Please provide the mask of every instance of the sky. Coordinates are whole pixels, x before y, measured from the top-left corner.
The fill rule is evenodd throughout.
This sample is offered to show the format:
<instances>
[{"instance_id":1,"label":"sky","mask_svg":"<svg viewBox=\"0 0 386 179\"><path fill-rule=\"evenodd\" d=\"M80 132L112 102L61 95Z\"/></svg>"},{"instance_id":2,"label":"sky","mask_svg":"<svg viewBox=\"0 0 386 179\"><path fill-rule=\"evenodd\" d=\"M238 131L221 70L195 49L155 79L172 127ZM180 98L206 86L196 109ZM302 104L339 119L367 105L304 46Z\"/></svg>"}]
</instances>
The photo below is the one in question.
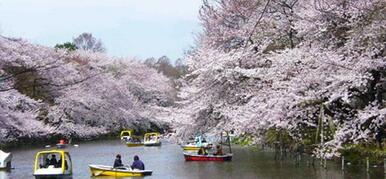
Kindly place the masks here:
<instances>
[{"instance_id":1,"label":"sky","mask_svg":"<svg viewBox=\"0 0 386 179\"><path fill-rule=\"evenodd\" d=\"M71 41L75 37L83 32L91 32L96 38L101 39L109 55L114 56L135 57L141 59L166 55L173 60L183 56L183 52L194 44L194 35L200 32L200 27L198 19L198 12L201 4L201 0L0 0L0 34L4 36L22 38L34 43L49 46L53 46L56 44Z\"/></svg>"}]
</instances>

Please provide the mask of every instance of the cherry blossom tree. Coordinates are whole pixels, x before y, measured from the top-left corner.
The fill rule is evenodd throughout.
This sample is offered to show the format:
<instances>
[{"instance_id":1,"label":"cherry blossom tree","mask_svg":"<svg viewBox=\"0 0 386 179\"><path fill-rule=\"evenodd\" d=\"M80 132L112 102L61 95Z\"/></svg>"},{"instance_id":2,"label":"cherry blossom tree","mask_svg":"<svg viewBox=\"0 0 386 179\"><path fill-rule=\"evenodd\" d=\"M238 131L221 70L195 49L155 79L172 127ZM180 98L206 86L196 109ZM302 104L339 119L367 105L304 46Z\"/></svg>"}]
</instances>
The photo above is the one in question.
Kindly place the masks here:
<instances>
[{"instance_id":1,"label":"cherry blossom tree","mask_svg":"<svg viewBox=\"0 0 386 179\"><path fill-rule=\"evenodd\" d=\"M133 59L119 58L111 58L105 55L88 51L70 51L59 49L55 49L37 45L33 45L21 39L13 39L0 36L0 143L5 143L31 139L46 139L50 137L61 137L85 139L94 138L117 132L125 128L135 129L145 131L157 127L161 130L166 128L168 123L149 111L168 111L165 109L173 104L173 98L174 90L168 78L159 73L155 70Z\"/></svg>"},{"instance_id":2,"label":"cherry blossom tree","mask_svg":"<svg viewBox=\"0 0 386 179\"><path fill-rule=\"evenodd\" d=\"M309 140L318 146L313 150L318 157L329 158L340 155L339 151L344 145L372 141L377 130L384 122L385 116L382 99L384 80L386 40L384 35L386 22L385 11L385 2L381 0L363 1L350 0L341 1L269 0L214 0L205 2L199 14L204 31L199 36L198 44L193 51L186 56L190 73L185 78L186 84L179 94L184 100L182 109L189 118L185 121L186 127L180 132L181 136L198 131L209 133L218 133L222 130L235 130L238 134L247 133L255 137L255 142L264 142L264 136L268 129L288 131L293 140L300 142ZM330 132L320 139L320 125Z\"/></svg>"}]
</instances>

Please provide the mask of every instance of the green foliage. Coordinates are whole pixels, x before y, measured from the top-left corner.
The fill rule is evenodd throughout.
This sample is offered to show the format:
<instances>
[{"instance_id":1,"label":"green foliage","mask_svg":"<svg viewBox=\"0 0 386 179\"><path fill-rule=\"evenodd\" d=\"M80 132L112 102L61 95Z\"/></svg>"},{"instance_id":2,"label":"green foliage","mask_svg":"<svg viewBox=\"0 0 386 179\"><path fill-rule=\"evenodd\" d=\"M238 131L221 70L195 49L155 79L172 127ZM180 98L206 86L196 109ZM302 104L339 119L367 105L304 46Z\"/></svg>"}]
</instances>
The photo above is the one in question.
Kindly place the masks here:
<instances>
[{"instance_id":1,"label":"green foliage","mask_svg":"<svg viewBox=\"0 0 386 179\"><path fill-rule=\"evenodd\" d=\"M78 49L74 43L70 42L66 42L62 44L56 44L55 47L57 49L64 49L70 51L74 51Z\"/></svg>"},{"instance_id":2,"label":"green foliage","mask_svg":"<svg viewBox=\"0 0 386 179\"><path fill-rule=\"evenodd\" d=\"M268 129L265 135L265 140L267 144L271 146L275 146L275 144L279 143L283 145L287 145L294 144L294 141L291 136L290 136L288 131L280 129L270 128L272 129Z\"/></svg>"},{"instance_id":3,"label":"green foliage","mask_svg":"<svg viewBox=\"0 0 386 179\"><path fill-rule=\"evenodd\" d=\"M231 142L234 144L240 145L242 146L246 146L251 144L253 140L253 139L252 135L248 134L243 134L239 136L238 136L234 138L233 138Z\"/></svg>"},{"instance_id":4,"label":"green foliage","mask_svg":"<svg viewBox=\"0 0 386 179\"><path fill-rule=\"evenodd\" d=\"M353 164L365 164L366 162L366 157L369 157L369 162L372 164L378 164L383 161L384 155L386 151L383 149L381 149L374 144L350 144L352 145L347 145L340 151L341 155L345 157L345 161L351 162Z\"/></svg>"}]
</instances>

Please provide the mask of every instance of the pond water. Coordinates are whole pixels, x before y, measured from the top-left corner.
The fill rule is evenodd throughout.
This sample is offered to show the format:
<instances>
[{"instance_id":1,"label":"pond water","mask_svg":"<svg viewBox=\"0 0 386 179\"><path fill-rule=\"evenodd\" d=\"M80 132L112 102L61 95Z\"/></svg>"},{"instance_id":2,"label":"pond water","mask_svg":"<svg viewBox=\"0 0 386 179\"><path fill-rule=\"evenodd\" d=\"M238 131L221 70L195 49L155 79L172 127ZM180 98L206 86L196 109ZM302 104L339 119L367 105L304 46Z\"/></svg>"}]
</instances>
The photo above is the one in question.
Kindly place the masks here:
<instances>
[{"instance_id":1,"label":"pond water","mask_svg":"<svg viewBox=\"0 0 386 179\"><path fill-rule=\"evenodd\" d=\"M372 167L369 173L366 172L364 166L347 166L345 172L341 171L339 162L328 162L327 169L320 167L319 162L315 162L315 166L308 165L308 159L304 157L300 164L296 166L293 159L288 159L281 161L275 161L273 152L265 151L259 151L249 148L233 146L232 150L234 154L233 158L231 162L185 162L182 154L182 150L179 145L164 142L161 147L128 147L117 140L101 141L82 143L77 147L70 147L65 150L70 152L73 162L73 179L91 179L88 164L112 165L116 154L121 154L124 164L130 164L134 155L138 155L145 164L146 169L153 170L153 176L143 177L146 179L157 178L164 178L168 179L177 178L186 178L190 179L207 178L275 178L291 179L328 178L334 179L345 178L384 178L383 171L383 167ZM34 156L36 152L40 151L44 148L26 149L19 149L11 151L13 154L12 166L15 168L8 172L0 171L0 179L24 179L33 178L32 172ZM94 177L100 179L106 179L106 177Z\"/></svg>"}]
</instances>

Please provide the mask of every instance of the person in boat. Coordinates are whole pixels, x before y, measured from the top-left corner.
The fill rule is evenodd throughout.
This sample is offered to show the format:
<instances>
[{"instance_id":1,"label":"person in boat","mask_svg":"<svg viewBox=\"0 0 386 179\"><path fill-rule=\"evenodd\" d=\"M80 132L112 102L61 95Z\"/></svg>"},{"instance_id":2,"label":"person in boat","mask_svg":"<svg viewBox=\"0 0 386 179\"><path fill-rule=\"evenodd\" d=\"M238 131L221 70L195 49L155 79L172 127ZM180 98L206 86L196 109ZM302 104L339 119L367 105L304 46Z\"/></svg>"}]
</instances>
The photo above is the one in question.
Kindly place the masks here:
<instances>
[{"instance_id":1,"label":"person in boat","mask_svg":"<svg viewBox=\"0 0 386 179\"><path fill-rule=\"evenodd\" d=\"M57 161L56 156L57 155L53 154L52 153L51 158L49 162L49 166L50 165L56 166L58 162Z\"/></svg>"},{"instance_id":2,"label":"person in boat","mask_svg":"<svg viewBox=\"0 0 386 179\"><path fill-rule=\"evenodd\" d=\"M61 168L62 162L62 157L61 157L58 162L56 166L54 167L57 168ZM66 160L64 160L65 170L68 170L68 165Z\"/></svg>"},{"instance_id":3,"label":"person in boat","mask_svg":"<svg viewBox=\"0 0 386 179\"><path fill-rule=\"evenodd\" d=\"M222 147L219 145L217 145L216 148L216 153L215 151L214 155L223 155Z\"/></svg>"},{"instance_id":4,"label":"person in boat","mask_svg":"<svg viewBox=\"0 0 386 179\"><path fill-rule=\"evenodd\" d=\"M201 147L198 151L198 155L208 155L208 154L207 150L203 147Z\"/></svg>"},{"instance_id":5,"label":"person in boat","mask_svg":"<svg viewBox=\"0 0 386 179\"><path fill-rule=\"evenodd\" d=\"M122 155L118 154L117 153L116 158L114 162L113 168L114 166L114 168L121 167L123 166L121 158L121 156Z\"/></svg>"},{"instance_id":6,"label":"person in boat","mask_svg":"<svg viewBox=\"0 0 386 179\"><path fill-rule=\"evenodd\" d=\"M136 169L141 170L145 170L145 166L143 162L140 160L139 159L139 158L136 154L134 157L134 161L131 166L131 167L133 170Z\"/></svg>"},{"instance_id":7,"label":"person in boat","mask_svg":"<svg viewBox=\"0 0 386 179\"><path fill-rule=\"evenodd\" d=\"M48 167L50 164L50 160L47 156L45 159L45 161L44 165L41 165L40 168L48 168Z\"/></svg>"}]
</instances>

